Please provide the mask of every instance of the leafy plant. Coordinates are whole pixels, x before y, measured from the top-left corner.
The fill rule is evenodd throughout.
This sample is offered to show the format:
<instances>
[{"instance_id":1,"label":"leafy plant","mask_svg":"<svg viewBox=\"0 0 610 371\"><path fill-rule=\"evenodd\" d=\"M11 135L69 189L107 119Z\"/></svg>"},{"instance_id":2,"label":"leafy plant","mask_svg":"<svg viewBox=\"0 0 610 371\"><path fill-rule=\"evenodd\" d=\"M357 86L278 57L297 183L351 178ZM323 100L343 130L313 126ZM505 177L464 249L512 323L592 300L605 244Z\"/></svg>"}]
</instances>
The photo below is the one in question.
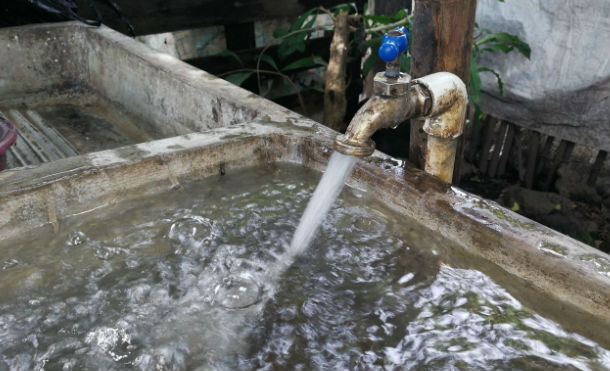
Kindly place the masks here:
<instances>
[{"instance_id":1,"label":"leafy plant","mask_svg":"<svg viewBox=\"0 0 610 371\"><path fill-rule=\"evenodd\" d=\"M469 87L469 98L475 109L473 124L477 125L482 116L482 112L480 106L482 84L480 74L483 73L490 73L494 75L497 82L499 95L503 95L504 91L504 85L499 73L492 68L479 66L483 53L494 53L499 52L508 53L515 50L529 59L531 54L531 50L530 46L515 35L504 32L500 32L494 33L490 30L481 28L475 22L475 32L472 52Z\"/></svg>"},{"instance_id":2,"label":"leafy plant","mask_svg":"<svg viewBox=\"0 0 610 371\"><path fill-rule=\"evenodd\" d=\"M336 15L341 11L349 12L353 16L362 18L367 36L365 39L355 37L352 42L362 43L364 48L369 48L372 52L361 66L361 78L365 78L379 59L376 51L379 47L384 33L389 29L403 25L412 31L413 17L403 9L392 15L360 15L354 3L346 3L327 9L323 7L315 7L302 14L289 28L277 28L274 33L275 40L264 47L258 56L256 62L256 68L243 68L225 73L224 78L238 85L242 84L255 73L260 92L262 74L281 78L286 85L295 85L288 74L297 70L303 70L329 64L319 56L313 55L296 59L293 57L306 51L306 41L310 38L312 33L321 30L330 31L334 29L333 25L316 26L315 22L317 14L326 13L333 22ZM481 73L492 73L496 78L499 94L503 95L504 87L500 74L492 68L480 66L481 56L487 53L509 53L515 50L529 59L531 52L530 46L515 35L504 32L495 32L481 28L475 22L475 32L472 53L469 86L469 98L475 109L473 124L477 124L482 116L480 104L482 86ZM410 52L401 59L401 71L410 73L411 61ZM278 45L277 60L265 53L274 45ZM222 52L237 59L243 67L244 63L236 54L229 52ZM311 86L313 90L323 91L323 87ZM302 99L299 93L299 89L295 89L303 106ZM411 44L411 33L409 33L409 52Z\"/></svg>"},{"instance_id":3,"label":"leafy plant","mask_svg":"<svg viewBox=\"0 0 610 371\"><path fill-rule=\"evenodd\" d=\"M335 6L329 10L322 7L315 7L302 14L289 28L279 28L274 31L275 42L270 43L264 47L258 57L257 68L262 71L261 67L264 63L279 72L285 72L297 69L304 69L322 66L328 64L320 56L314 55L295 60L290 60L291 56L305 51L306 43L312 32L323 30L332 31L333 25L314 26L316 15L323 13L328 14L331 19L341 11L349 12L358 17L358 10L354 2ZM373 36L365 42L374 49L379 47L384 32L393 27L406 24L409 20L404 9L391 16L381 15L363 15L366 29ZM241 77L245 76L243 70L226 75L226 79L244 82ZM363 70L364 77L378 56L374 52L372 57L368 59ZM277 53L278 61L274 59L266 53L271 46L275 45L279 42ZM403 68L408 69L409 64L407 60Z\"/></svg>"},{"instance_id":4,"label":"leafy plant","mask_svg":"<svg viewBox=\"0 0 610 371\"><path fill-rule=\"evenodd\" d=\"M256 75L259 93L262 89L261 74L273 78L279 78L285 85L294 87L299 98L302 107L305 112L303 100L300 94L299 89L288 74L297 70L303 70L323 66L328 63L319 56L312 55L294 59L295 55L302 54L306 49L306 42L310 37L312 32L323 30L332 30L332 27L324 26L314 26L317 15L323 12L331 12L322 7L315 7L302 14L289 28L279 28L274 31L274 42L266 44L254 61L243 61L234 53L224 55L237 58L242 68L224 73L219 76L237 85L241 85L252 76ZM266 53L273 45L277 45L277 60ZM333 8L334 10L351 9L353 5L348 4ZM245 68L246 64L255 64L255 68ZM318 90L321 88L313 86L314 89Z\"/></svg>"}]
</instances>

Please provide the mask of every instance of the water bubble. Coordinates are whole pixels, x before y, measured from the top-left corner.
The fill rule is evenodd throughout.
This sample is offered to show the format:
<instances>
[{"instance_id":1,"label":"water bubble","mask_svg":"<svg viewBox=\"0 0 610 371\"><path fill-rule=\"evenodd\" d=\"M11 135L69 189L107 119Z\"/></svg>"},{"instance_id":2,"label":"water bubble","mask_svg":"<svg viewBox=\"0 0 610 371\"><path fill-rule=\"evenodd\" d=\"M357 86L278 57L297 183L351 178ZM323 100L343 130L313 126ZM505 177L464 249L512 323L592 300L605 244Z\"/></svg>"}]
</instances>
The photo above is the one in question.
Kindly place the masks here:
<instances>
[{"instance_id":1,"label":"water bubble","mask_svg":"<svg viewBox=\"0 0 610 371\"><path fill-rule=\"evenodd\" d=\"M216 238L219 234L214 222L210 219L199 216L188 216L176 220L171 226L168 235L168 237L176 247L176 254L185 254L207 256L211 252L201 248L210 245Z\"/></svg>"},{"instance_id":2,"label":"water bubble","mask_svg":"<svg viewBox=\"0 0 610 371\"><path fill-rule=\"evenodd\" d=\"M121 254L127 254L127 250L125 249L114 247L99 246L94 249L94 253L97 258L101 260L108 260L112 258Z\"/></svg>"},{"instance_id":3,"label":"water bubble","mask_svg":"<svg viewBox=\"0 0 610 371\"><path fill-rule=\"evenodd\" d=\"M241 309L249 307L259 302L262 297L262 290L258 283L254 278L249 275L242 275L240 276L233 276L225 277L215 290L215 300L223 307L230 309Z\"/></svg>"},{"instance_id":4,"label":"water bubble","mask_svg":"<svg viewBox=\"0 0 610 371\"><path fill-rule=\"evenodd\" d=\"M14 267L19 264L19 261L15 259L8 259L3 263L2 270L6 270Z\"/></svg>"},{"instance_id":5,"label":"water bubble","mask_svg":"<svg viewBox=\"0 0 610 371\"><path fill-rule=\"evenodd\" d=\"M79 231L74 231L70 233L66 242L66 245L72 247L78 246L83 244L87 239L86 235L83 232Z\"/></svg>"}]
</instances>

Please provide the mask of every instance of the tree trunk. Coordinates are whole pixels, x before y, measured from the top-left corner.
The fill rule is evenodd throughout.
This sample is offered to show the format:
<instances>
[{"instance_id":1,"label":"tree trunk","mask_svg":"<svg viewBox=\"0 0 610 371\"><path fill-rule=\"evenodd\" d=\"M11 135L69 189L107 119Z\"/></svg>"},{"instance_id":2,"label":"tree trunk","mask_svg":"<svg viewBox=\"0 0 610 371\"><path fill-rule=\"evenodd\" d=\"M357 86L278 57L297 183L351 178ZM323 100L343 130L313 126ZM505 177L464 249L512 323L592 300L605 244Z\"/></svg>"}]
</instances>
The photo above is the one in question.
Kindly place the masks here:
<instances>
[{"instance_id":1,"label":"tree trunk","mask_svg":"<svg viewBox=\"0 0 610 371\"><path fill-rule=\"evenodd\" d=\"M346 86L346 71L348 48L349 36L348 13L342 11L336 16L334 33L330 48L330 56L325 78L324 111L324 124L329 127L337 131L343 131L345 126L344 119L347 103L345 94Z\"/></svg>"}]
</instances>

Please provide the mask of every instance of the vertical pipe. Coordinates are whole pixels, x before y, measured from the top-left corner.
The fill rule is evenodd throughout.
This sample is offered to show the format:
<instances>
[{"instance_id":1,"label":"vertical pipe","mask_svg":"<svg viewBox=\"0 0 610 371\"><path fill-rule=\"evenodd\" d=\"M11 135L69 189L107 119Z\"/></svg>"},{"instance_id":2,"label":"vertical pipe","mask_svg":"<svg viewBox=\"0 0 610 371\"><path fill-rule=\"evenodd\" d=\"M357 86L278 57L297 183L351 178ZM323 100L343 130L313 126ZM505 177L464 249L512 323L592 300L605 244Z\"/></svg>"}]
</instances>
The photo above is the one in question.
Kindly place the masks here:
<instances>
[{"instance_id":1,"label":"vertical pipe","mask_svg":"<svg viewBox=\"0 0 610 371\"><path fill-rule=\"evenodd\" d=\"M425 165L425 171L430 174L432 174L444 182L451 183L455 165L454 160L455 156L454 156L457 144L457 141L451 138L444 138L429 136L427 143L427 157Z\"/></svg>"},{"instance_id":2,"label":"vertical pipe","mask_svg":"<svg viewBox=\"0 0 610 371\"><path fill-rule=\"evenodd\" d=\"M472 43L476 6L476 0L415 0L414 19L412 34L412 67L411 72L414 78L422 77L431 73L444 71L453 73L460 77L464 83L468 86L470 67ZM409 156L410 161L420 167L424 168L427 143L427 137L423 130L424 120L411 120L411 126ZM456 172L460 165L461 159L456 160Z\"/></svg>"}]
</instances>

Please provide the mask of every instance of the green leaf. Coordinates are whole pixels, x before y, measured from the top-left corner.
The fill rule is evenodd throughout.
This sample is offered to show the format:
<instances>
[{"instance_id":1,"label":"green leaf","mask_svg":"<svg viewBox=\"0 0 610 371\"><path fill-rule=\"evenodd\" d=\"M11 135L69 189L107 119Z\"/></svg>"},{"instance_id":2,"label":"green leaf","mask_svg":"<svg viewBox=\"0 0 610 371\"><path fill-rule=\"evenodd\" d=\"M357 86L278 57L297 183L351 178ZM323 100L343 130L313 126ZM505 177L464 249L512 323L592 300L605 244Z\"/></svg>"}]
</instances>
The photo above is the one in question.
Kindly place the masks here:
<instances>
[{"instance_id":1,"label":"green leaf","mask_svg":"<svg viewBox=\"0 0 610 371\"><path fill-rule=\"evenodd\" d=\"M376 53L379 48L381 44L382 38L381 36L373 38L365 41L365 44L369 47Z\"/></svg>"},{"instance_id":2,"label":"green leaf","mask_svg":"<svg viewBox=\"0 0 610 371\"><path fill-rule=\"evenodd\" d=\"M307 22L303 24L301 28L303 29L312 28L316 20L316 15L313 15Z\"/></svg>"},{"instance_id":3,"label":"green leaf","mask_svg":"<svg viewBox=\"0 0 610 371\"><path fill-rule=\"evenodd\" d=\"M365 15L363 16L365 20L369 20L375 22L373 23L386 24L390 24L398 21L405 18L406 16L406 11L403 9L401 9L392 16L384 15Z\"/></svg>"},{"instance_id":4,"label":"green leaf","mask_svg":"<svg viewBox=\"0 0 610 371\"><path fill-rule=\"evenodd\" d=\"M477 127L479 122L482 117L482 112L480 106L481 90L482 86L480 77L479 70L476 60L472 59L471 62L469 82L469 96L470 102L474 105L475 109L474 115L472 123L473 127Z\"/></svg>"},{"instance_id":5,"label":"green leaf","mask_svg":"<svg viewBox=\"0 0 610 371\"><path fill-rule=\"evenodd\" d=\"M325 89L324 85L320 84L315 84L309 87L310 89L320 93L325 93Z\"/></svg>"},{"instance_id":6,"label":"green leaf","mask_svg":"<svg viewBox=\"0 0 610 371\"><path fill-rule=\"evenodd\" d=\"M238 72L240 73L235 73L225 76L224 79L234 84L239 86L251 76L252 76L253 72Z\"/></svg>"},{"instance_id":7,"label":"green leaf","mask_svg":"<svg viewBox=\"0 0 610 371\"><path fill-rule=\"evenodd\" d=\"M284 59L296 52L305 52L305 39L307 35L307 31L300 32L288 37L284 36L296 31L308 29L312 27L316 19L313 15L319 11L319 7L315 7L302 14L289 29L285 33L283 29L280 33L277 29L274 35L277 38L283 38L283 39L278 48L278 55L280 59ZM306 20L311 16L310 20Z\"/></svg>"},{"instance_id":8,"label":"green leaf","mask_svg":"<svg viewBox=\"0 0 610 371\"><path fill-rule=\"evenodd\" d=\"M281 81L282 87L286 90L288 90L292 88L292 84L291 83L288 79L284 78L282 78Z\"/></svg>"},{"instance_id":9,"label":"green leaf","mask_svg":"<svg viewBox=\"0 0 610 371\"><path fill-rule=\"evenodd\" d=\"M374 66L379 58L376 53L372 53L366 60L363 65L361 73L362 74L362 78L365 79L368 75L371 70Z\"/></svg>"},{"instance_id":10,"label":"green leaf","mask_svg":"<svg viewBox=\"0 0 610 371\"><path fill-rule=\"evenodd\" d=\"M363 65L361 73L363 79L367 79L366 78L372 69L375 65L379 57L375 54L371 54L366 60Z\"/></svg>"},{"instance_id":11,"label":"green leaf","mask_svg":"<svg viewBox=\"0 0 610 371\"><path fill-rule=\"evenodd\" d=\"M513 50L516 50L529 59L531 54L531 50L530 46L519 38L518 36L504 32L497 33L491 33L486 35L476 42L476 44L481 50L481 52L487 51L491 52L500 51L507 53Z\"/></svg>"},{"instance_id":12,"label":"green leaf","mask_svg":"<svg viewBox=\"0 0 610 371\"><path fill-rule=\"evenodd\" d=\"M280 38L287 34L288 34L289 30L281 27L278 27L278 28L274 30L273 35L276 39Z\"/></svg>"},{"instance_id":13,"label":"green leaf","mask_svg":"<svg viewBox=\"0 0 610 371\"><path fill-rule=\"evenodd\" d=\"M494 74L496 78L498 86L499 94L501 96L503 96L503 82L498 72L492 69L484 67L479 67L481 68L478 68L479 73L482 72L488 72Z\"/></svg>"},{"instance_id":14,"label":"green leaf","mask_svg":"<svg viewBox=\"0 0 610 371\"><path fill-rule=\"evenodd\" d=\"M477 103L473 103L473 104L475 108L472 124L473 128L477 128L480 121L483 117L483 114L480 105Z\"/></svg>"},{"instance_id":15,"label":"green leaf","mask_svg":"<svg viewBox=\"0 0 610 371\"><path fill-rule=\"evenodd\" d=\"M302 58L295 61L289 64L282 68L282 71L288 71L298 69L302 69L316 67L320 65L316 62L316 61L313 56L309 56L309 57Z\"/></svg>"},{"instance_id":16,"label":"green leaf","mask_svg":"<svg viewBox=\"0 0 610 371\"><path fill-rule=\"evenodd\" d=\"M314 13L319 12L320 8L318 7L314 7L302 14L288 30L278 28L274 33L274 37L283 39L278 48L278 55L280 59L284 59L290 55L298 51L302 52L305 51L305 39L308 33L304 30L312 27L316 18ZM288 37L285 36L291 33L300 30L303 29L302 33L298 33ZM312 17L308 20L311 15Z\"/></svg>"},{"instance_id":17,"label":"green leaf","mask_svg":"<svg viewBox=\"0 0 610 371\"><path fill-rule=\"evenodd\" d=\"M223 51L218 53L213 56L231 57L235 59L243 68L244 64L240 57L235 53L229 50L225 50Z\"/></svg>"},{"instance_id":18,"label":"green leaf","mask_svg":"<svg viewBox=\"0 0 610 371\"><path fill-rule=\"evenodd\" d=\"M305 42L305 33L297 34L284 39L278 48L278 54L279 58L283 60L296 52L304 52L306 47Z\"/></svg>"},{"instance_id":19,"label":"green leaf","mask_svg":"<svg viewBox=\"0 0 610 371\"><path fill-rule=\"evenodd\" d=\"M315 12L319 12L319 7L314 7L304 13L300 16L299 17L292 26L291 25L290 31L294 31L299 29L304 28L304 24L306 19ZM314 18L307 23L309 24L310 22L312 25L314 20L315 22L315 17L311 17Z\"/></svg>"},{"instance_id":20,"label":"green leaf","mask_svg":"<svg viewBox=\"0 0 610 371\"><path fill-rule=\"evenodd\" d=\"M394 14L393 19L394 17L394 21L398 21L405 18L407 16L407 12L404 8L399 10Z\"/></svg>"},{"instance_id":21,"label":"green leaf","mask_svg":"<svg viewBox=\"0 0 610 371\"><path fill-rule=\"evenodd\" d=\"M369 21L369 20L376 23L380 23L385 24L392 23L391 21L391 17L386 15L368 15L366 14L362 16L365 20Z\"/></svg>"},{"instance_id":22,"label":"green leaf","mask_svg":"<svg viewBox=\"0 0 610 371\"><path fill-rule=\"evenodd\" d=\"M260 57L261 61L266 63L272 67L277 71L279 71L279 69L277 65L271 56L264 54L261 56Z\"/></svg>"},{"instance_id":23,"label":"green leaf","mask_svg":"<svg viewBox=\"0 0 610 371\"><path fill-rule=\"evenodd\" d=\"M328 62L321 57L319 56L315 56L314 54L313 59L316 63L320 65L327 66L328 64Z\"/></svg>"},{"instance_id":24,"label":"green leaf","mask_svg":"<svg viewBox=\"0 0 610 371\"><path fill-rule=\"evenodd\" d=\"M469 97L472 103L476 105L480 104L481 90L482 86L478 66L475 60L471 60L470 76L469 81Z\"/></svg>"}]
</instances>

